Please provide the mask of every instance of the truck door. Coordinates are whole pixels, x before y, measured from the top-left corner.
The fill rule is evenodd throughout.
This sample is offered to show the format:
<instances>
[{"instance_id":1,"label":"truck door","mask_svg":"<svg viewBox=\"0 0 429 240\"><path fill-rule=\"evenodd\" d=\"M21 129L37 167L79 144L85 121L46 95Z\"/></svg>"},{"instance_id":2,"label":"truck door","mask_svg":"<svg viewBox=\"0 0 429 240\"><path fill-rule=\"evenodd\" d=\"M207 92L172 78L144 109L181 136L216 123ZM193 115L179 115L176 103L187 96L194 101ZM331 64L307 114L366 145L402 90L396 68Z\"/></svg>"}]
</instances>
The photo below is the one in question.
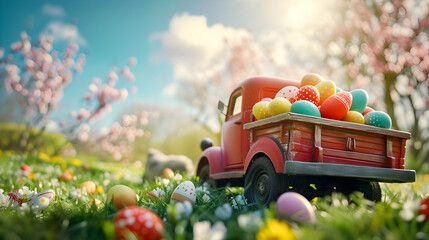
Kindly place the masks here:
<instances>
[{"instance_id":1,"label":"truck door","mask_svg":"<svg viewBox=\"0 0 429 240\"><path fill-rule=\"evenodd\" d=\"M242 88L235 90L231 95L228 106L228 110L224 124L222 128L222 148L224 152L225 162L226 167L234 168L233 165L242 164L243 162L241 154L242 154L242 145L241 147L243 126L242 119ZM237 166L238 168L241 166Z\"/></svg>"}]
</instances>

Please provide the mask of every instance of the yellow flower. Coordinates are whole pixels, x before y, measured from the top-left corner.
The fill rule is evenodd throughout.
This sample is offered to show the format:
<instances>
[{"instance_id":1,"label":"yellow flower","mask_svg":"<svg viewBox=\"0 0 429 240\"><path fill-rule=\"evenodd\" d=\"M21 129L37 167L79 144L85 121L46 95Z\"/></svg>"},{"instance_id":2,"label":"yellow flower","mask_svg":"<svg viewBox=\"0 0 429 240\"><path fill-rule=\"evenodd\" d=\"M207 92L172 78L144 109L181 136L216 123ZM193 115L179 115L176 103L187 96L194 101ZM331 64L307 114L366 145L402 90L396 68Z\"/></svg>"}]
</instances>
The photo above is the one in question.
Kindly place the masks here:
<instances>
[{"instance_id":1,"label":"yellow flower","mask_svg":"<svg viewBox=\"0 0 429 240\"><path fill-rule=\"evenodd\" d=\"M73 176L74 175L74 171L71 169L66 169L66 173L67 172L71 175Z\"/></svg>"},{"instance_id":2,"label":"yellow flower","mask_svg":"<svg viewBox=\"0 0 429 240\"><path fill-rule=\"evenodd\" d=\"M77 167L78 167L82 166L82 162L78 159L74 158L71 162L71 164Z\"/></svg>"},{"instance_id":3,"label":"yellow flower","mask_svg":"<svg viewBox=\"0 0 429 240\"><path fill-rule=\"evenodd\" d=\"M98 193L104 193L104 190L102 186L97 186L96 191Z\"/></svg>"},{"instance_id":4,"label":"yellow flower","mask_svg":"<svg viewBox=\"0 0 429 240\"><path fill-rule=\"evenodd\" d=\"M38 155L39 158L47 162L50 162L50 156L47 154L42 152L41 151Z\"/></svg>"},{"instance_id":5,"label":"yellow flower","mask_svg":"<svg viewBox=\"0 0 429 240\"><path fill-rule=\"evenodd\" d=\"M261 228L257 234L256 237L257 240L263 240L267 239L272 240L292 240L296 239L296 238L293 232L287 223L282 221L278 221L277 219L272 219L267 223L265 227Z\"/></svg>"},{"instance_id":6,"label":"yellow flower","mask_svg":"<svg viewBox=\"0 0 429 240\"><path fill-rule=\"evenodd\" d=\"M31 173L28 177L29 180L32 180L36 178L36 174L35 173Z\"/></svg>"},{"instance_id":7,"label":"yellow flower","mask_svg":"<svg viewBox=\"0 0 429 240\"><path fill-rule=\"evenodd\" d=\"M60 163L60 164L64 162L64 159L62 157L56 156L54 157L52 157L52 162L55 163Z\"/></svg>"},{"instance_id":8,"label":"yellow flower","mask_svg":"<svg viewBox=\"0 0 429 240\"><path fill-rule=\"evenodd\" d=\"M122 173L121 172L117 172L116 175L119 179L120 178L122 177Z\"/></svg>"}]
</instances>

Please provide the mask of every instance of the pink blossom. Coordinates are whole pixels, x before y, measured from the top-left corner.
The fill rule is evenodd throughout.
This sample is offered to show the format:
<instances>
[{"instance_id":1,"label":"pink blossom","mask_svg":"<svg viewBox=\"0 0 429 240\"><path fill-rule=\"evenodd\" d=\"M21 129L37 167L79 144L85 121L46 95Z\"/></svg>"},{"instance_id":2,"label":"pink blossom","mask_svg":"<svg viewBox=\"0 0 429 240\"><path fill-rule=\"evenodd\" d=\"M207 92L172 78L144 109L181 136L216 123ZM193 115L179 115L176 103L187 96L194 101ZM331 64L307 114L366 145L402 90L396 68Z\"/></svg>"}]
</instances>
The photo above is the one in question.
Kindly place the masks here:
<instances>
[{"instance_id":1,"label":"pink blossom","mask_svg":"<svg viewBox=\"0 0 429 240\"><path fill-rule=\"evenodd\" d=\"M128 59L128 63L132 66L135 66L137 63L137 58L135 57L131 57Z\"/></svg>"}]
</instances>

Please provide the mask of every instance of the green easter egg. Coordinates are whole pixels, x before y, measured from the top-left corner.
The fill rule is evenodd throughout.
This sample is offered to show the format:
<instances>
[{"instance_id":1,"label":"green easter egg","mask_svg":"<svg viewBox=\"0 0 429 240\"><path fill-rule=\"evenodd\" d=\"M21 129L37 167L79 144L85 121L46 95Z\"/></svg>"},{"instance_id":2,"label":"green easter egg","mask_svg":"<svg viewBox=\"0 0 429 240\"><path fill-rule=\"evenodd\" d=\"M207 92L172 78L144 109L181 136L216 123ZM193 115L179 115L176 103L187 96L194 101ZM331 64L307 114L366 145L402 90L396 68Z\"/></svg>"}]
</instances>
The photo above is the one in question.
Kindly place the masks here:
<instances>
[{"instance_id":1,"label":"green easter egg","mask_svg":"<svg viewBox=\"0 0 429 240\"><path fill-rule=\"evenodd\" d=\"M291 112L300 114L312 116L317 117L321 117L320 111L319 110L316 105L315 105L309 101L304 100L300 100L293 103L291 107Z\"/></svg>"},{"instance_id":2,"label":"green easter egg","mask_svg":"<svg viewBox=\"0 0 429 240\"><path fill-rule=\"evenodd\" d=\"M365 119L365 124L382 128L389 129L391 128L392 122L390 116L386 113L379 111L368 112L364 117Z\"/></svg>"},{"instance_id":3,"label":"green easter egg","mask_svg":"<svg viewBox=\"0 0 429 240\"><path fill-rule=\"evenodd\" d=\"M367 106L368 100L368 95L366 91L362 89L356 89L349 92L352 94L352 99L353 99L350 111L356 111L362 114Z\"/></svg>"}]
</instances>

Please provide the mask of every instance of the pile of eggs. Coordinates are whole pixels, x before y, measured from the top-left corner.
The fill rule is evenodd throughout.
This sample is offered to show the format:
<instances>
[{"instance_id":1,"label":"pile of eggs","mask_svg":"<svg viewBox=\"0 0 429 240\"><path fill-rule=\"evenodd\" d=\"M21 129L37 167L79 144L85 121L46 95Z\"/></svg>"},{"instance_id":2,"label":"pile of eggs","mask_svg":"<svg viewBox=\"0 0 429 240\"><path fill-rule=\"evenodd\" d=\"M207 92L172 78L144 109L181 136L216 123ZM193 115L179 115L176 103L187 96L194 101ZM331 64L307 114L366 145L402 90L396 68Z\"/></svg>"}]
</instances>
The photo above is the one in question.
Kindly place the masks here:
<instances>
[{"instance_id":1,"label":"pile of eggs","mask_svg":"<svg viewBox=\"0 0 429 240\"><path fill-rule=\"evenodd\" d=\"M301 80L301 87L287 86L278 91L274 99L265 98L254 105L252 111L254 116L258 120L284 113L289 112L312 116L363 124L389 129L391 128L391 119L389 115L383 112L375 110L367 106L368 102L368 95L366 91L362 89L358 89L348 92L336 87L336 83L330 80L325 80L318 74L311 73L305 75Z\"/></svg>"}]
</instances>

